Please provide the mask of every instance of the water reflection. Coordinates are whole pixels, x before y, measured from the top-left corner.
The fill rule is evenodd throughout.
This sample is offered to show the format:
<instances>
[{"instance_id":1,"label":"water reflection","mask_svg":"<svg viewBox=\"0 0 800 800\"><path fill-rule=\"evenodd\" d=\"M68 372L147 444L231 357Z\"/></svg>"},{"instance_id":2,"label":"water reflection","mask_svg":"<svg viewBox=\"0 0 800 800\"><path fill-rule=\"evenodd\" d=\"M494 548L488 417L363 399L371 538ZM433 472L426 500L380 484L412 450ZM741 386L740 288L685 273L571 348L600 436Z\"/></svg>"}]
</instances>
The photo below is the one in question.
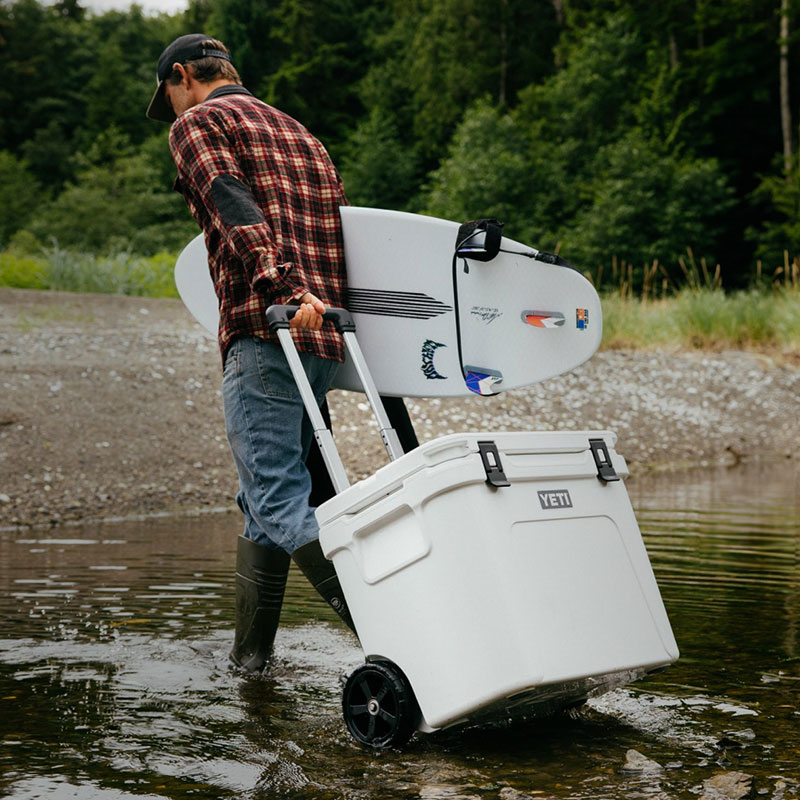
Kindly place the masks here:
<instances>
[{"instance_id":1,"label":"water reflection","mask_svg":"<svg viewBox=\"0 0 800 800\"><path fill-rule=\"evenodd\" d=\"M230 516L155 521L52 532L3 533L0 542L0 795L12 798L274 798L395 798L646 797L696 794L703 781L718 771L738 769L755 776L757 790L772 798L798 796L800 655L798 651L800 512L800 472L791 463L681 476L650 475L628 483L682 654L681 660L664 674L595 700L580 715L417 737L403 753L368 753L350 741L340 717L341 676L361 661L358 645L313 595L300 575L292 572L273 667L264 679L242 680L230 672L226 656L232 639L234 549L239 520ZM631 747L662 765L656 772L626 773L620 769Z\"/></svg>"}]
</instances>

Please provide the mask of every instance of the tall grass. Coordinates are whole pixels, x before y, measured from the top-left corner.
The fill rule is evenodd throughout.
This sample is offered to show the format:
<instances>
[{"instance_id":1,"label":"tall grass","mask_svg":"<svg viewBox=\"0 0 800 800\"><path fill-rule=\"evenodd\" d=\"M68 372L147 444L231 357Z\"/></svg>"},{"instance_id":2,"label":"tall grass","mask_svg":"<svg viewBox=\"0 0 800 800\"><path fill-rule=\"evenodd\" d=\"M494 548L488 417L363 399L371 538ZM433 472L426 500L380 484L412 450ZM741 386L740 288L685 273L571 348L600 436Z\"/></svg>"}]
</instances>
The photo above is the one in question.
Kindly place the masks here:
<instances>
[{"instance_id":1,"label":"tall grass","mask_svg":"<svg viewBox=\"0 0 800 800\"><path fill-rule=\"evenodd\" d=\"M685 348L712 349L728 348L777 349L800 353L800 288L755 289L727 294L720 289L686 288L672 296L646 301L617 293L604 293L602 300L604 329L602 347L607 348L631 348L635 349L676 346Z\"/></svg>"},{"instance_id":2,"label":"tall grass","mask_svg":"<svg viewBox=\"0 0 800 800\"><path fill-rule=\"evenodd\" d=\"M719 264L712 270L703 259L698 265L690 249L687 258L679 260L684 279L682 287L676 288L668 278L666 271L655 262L644 270L641 285L634 287L631 265L612 263L611 283L601 287L604 323L603 348L649 348L674 346L686 348L712 349L727 348L774 349L800 354L800 263L796 257L790 264L787 252L783 264L768 277L763 274L762 265L758 265L757 279L752 288L733 292L723 291Z\"/></svg>"}]
</instances>

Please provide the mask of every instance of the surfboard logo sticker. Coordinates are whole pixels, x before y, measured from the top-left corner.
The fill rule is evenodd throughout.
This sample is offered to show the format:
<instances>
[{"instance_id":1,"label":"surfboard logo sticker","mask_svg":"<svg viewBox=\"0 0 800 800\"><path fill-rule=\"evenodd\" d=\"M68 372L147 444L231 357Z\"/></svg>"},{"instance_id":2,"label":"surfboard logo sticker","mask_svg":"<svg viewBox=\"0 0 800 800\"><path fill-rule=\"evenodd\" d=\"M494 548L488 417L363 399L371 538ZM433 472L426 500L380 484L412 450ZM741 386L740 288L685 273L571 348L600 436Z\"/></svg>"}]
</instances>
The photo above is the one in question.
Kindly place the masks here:
<instances>
[{"instance_id":1,"label":"surfboard logo sticker","mask_svg":"<svg viewBox=\"0 0 800 800\"><path fill-rule=\"evenodd\" d=\"M445 344L436 342L429 339L424 342L421 353L422 359L421 369L428 380L447 380L446 376L441 375L436 369L434 365L434 356L437 350L442 347L446 347Z\"/></svg>"},{"instance_id":2,"label":"surfboard logo sticker","mask_svg":"<svg viewBox=\"0 0 800 800\"><path fill-rule=\"evenodd\" d=\"M562 313L553 311L539 311L531 310L522 312L522 320L527 324L539 328L551 328L562 327L565 323L565 318Z\"/></svg>"},{"instance_id":3,"label":"surfboard logo sticker","mask_svg":"<svg viewBox=\"0 0 800 800\"><path fill-rule=\"evenodd\" d=\"M473 306L470 313L488 325L490 324L503 315L503 313L497 308L478 306Z\"/></svg>"},{"instance_id":4,"label":"surfboard logo sticker","mask_svg":"<svg viewBox=\"0 0 800 800\"><path fill-rule=\"evenodd\" d=\"M588 329L589 323L589 310L582 308L576 308L576 326L578 330L584 330Z\"/></svg>"}]
</instances>

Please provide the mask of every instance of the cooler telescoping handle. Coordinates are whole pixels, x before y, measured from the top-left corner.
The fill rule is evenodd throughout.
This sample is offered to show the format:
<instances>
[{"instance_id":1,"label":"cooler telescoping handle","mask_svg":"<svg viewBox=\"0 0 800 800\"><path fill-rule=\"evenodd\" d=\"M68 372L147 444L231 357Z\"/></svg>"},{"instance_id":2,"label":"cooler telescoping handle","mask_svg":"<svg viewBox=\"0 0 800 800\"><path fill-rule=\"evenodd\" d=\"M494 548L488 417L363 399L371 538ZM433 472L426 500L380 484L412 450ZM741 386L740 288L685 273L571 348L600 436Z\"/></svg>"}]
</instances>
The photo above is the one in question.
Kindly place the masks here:
<instances>
[{"instance_id":1,"label":"cooler telescoping handle","mask_svg":"<svg viewBox=\"0 0 800 800\"><path fill-rule=\"evenodd\" d=\"M283 305L274 305L267 308L266 317L271 331L276 334L286 357L313 428L315 437L329 472L335 490L338 494L349 486L347 475L330 431L326 426L312 389L304 370L289 330L289 323L298 310L299 306ZM394 460L404 453L396 432L390 422L355 335L356 326L349 311L341 308L328 308L322 319L332 322L338 332L342 334L350 357L379 426L382 437L390 459Z\"/></svg>"},{"instance_id":2,"label":"cooler telescoping handle","mask_svg":"<svg viewBox=\"0 0 800 800\"><path fill-rule=\"evenodd\" d=\"M299 309L297 305L271 305L266 312L266 318L271 331L275 332L283 328L290 328L289 324ZM331 322L339 333L355 332L356 328L355 323L349 311L342 308L331 307L326 310L323 319Z\"/></svg>"}]
</instances>

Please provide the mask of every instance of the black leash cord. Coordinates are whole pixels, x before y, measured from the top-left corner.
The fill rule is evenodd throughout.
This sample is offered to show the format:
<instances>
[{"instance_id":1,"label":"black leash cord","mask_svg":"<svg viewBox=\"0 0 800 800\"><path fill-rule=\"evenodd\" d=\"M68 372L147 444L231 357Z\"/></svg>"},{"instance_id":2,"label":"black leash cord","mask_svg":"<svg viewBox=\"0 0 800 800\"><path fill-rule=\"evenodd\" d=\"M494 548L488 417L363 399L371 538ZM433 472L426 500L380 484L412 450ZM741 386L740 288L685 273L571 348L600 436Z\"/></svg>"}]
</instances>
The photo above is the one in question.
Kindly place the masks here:
<instances>
[{"instance_id":1,"label":"black leash cord","mask_svg":"<svg viewBox=\"0 0 800 800\"><path fill-rule=\"evenodd\" d=\"M461 337L460 318L458 291L458 269L457 267L458 257L457 252L453 256L452 268L453 284L454 306L458 359L463 379L466 379L464 368ZM468 272L468 267L467 260L464 258L464 266L465 272ZM465 241L472 237L467 237Z\"/></svg>"}]
</instances>

